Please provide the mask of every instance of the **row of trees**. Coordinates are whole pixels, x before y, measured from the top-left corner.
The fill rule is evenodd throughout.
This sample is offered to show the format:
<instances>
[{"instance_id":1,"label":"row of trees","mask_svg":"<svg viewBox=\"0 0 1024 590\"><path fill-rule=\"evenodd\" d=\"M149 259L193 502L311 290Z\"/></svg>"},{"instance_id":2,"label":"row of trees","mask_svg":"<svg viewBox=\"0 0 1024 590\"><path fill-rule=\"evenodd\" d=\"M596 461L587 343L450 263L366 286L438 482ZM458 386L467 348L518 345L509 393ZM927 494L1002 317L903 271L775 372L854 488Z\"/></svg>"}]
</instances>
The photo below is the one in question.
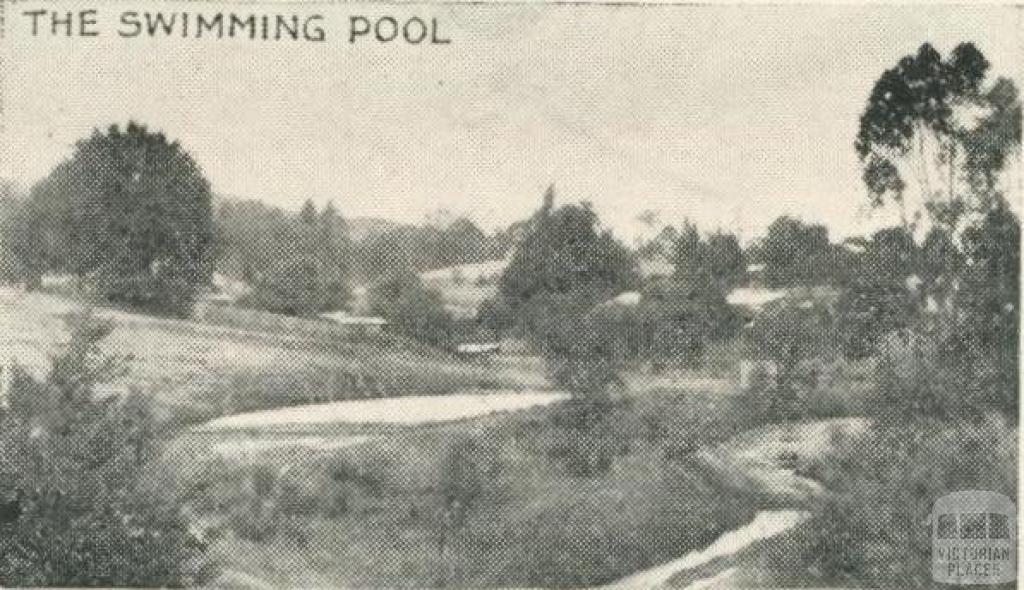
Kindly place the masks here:
<instances>
[{"instance_id":1,"label":"row of trees","mask_svg":"<svg viewBox=\"0 0 1024 590\"><path fill-rule=\"evenodd\" d=\"M199 290L206 286L214 269L251 287L245 303L280 313L306 315L345 307L353 279L372 282L392 279L397 275L504 256L533 231L535 242L517 250L515 261L502 283L502 296L513 305L536 294L578 292L582 283L592 301L638 285L636 274L623 272L633 255L607 234L576 242L576 252L549 259L557 245L596 223L596 214L586 208L551 211L549 204L532 218L489 236L465 218L419 226L397 226L374 232L356 244L348 239L345 222L330 203L319 212L309 200L297 215L250 201L224 201L213 214L210 187L195 162L177 143L132 122L123 130L114 125L105 133L95 132L76 146L74 154L20 200L8 189L2 196L4 214L0 219L3 279L37 284L44 272L72 273L108 301L164 312L185 313ZM762 262L768 287L836 282L861 274L847 248L830 243L826 228L783 216L769 226L766 236L743 251L735 236L719 231L703 240L693 225L665 229L656 254L641 248L640 256L659 255L674 262L677 277L696 285L712 284L725 290L743 281L748 262ZM544 270L546 263L558 268L554 273ZM534 231L543 222L544 233Z\"/></svg>"},{"instance_id":2,"label":"row of trees","mask_svg":"<svg viewBox=\"0 0 1024 590\"><path fill-rule=\"evenodd\" d=\"M217 244L216 268L226 276L243 281L250 291L241 302L266 310L291 315L308 315L343 308L349 300L349 246L344 221L329 202L319 213L311 201L306 201L298 216L251 201L227 201L219 207L216 214Z\"/></svg>"},{"instance_id":3,"label":"row of trees","mask_svg":"<svg viewBox=\"0 0 1024 590\"><path fill-rule=\"evenodd\" d=\"M357 244L350 241L344 220L330 202L320 211L308 200L297 215L251 201L224 200L215 211L210 186L194 159L177 143L132 121L124 128L114 125L77 143L71 156L23 196L9 183L0 189L0 280L37 287L46 273L69 274L101 300L160 313L187 314L198 293L208 285L214 270L248 285L250 292L244 303L275 312L301 316L345 307L351 282L384 280L393 275L497 258L509 251L517 228L487 236L468 219L443 220L423 226L394 226L372 234Z\"/></svg>"},{"instance_id":4,"label":"row of trees","mask_svg":"<svg viewBox=\"0 0 1024 590\"><path fill-rule=\"evenodd\" d=\"M829 491L797 554L779 561L778 581L786 584L793 570L817 572L823 585L931 587L931 530L923 525L936 498L957 490L982 489L1016 497L1018 462L1016 436L1019 389L1020 222L1005 200L1002 171L1010 160L1021 157L1021 106L1015 86L1007 79L987 79L988 62L975 46L963 43L944 58L928 43L881 74L868 97L855 148L863 164L864 181L875 207L896 206L903 214L903 226L883 231L858 244L864 251L841 302L840 335L847 355L877 358L876 392L867 409L876 419L866 434L841 443L836 453L814 467Z\"/></svg>"},{"instance_id":5,"label":"row of trees","mask_svg":"<svg viewBox=\"0 0 1024 590\"><path fill-rule=\"evenodd\" d=\"M397 270L404 272L420 272L428 270L503 258L510 252L515 240L516 226L488 235L469 219L461 217L448 222L442 219L435 223L427 223L423 225L401 225L370 234L355 244L352 252L354 269L361 280L372 281L383 278Z\"/></svg>"}]
</instances>

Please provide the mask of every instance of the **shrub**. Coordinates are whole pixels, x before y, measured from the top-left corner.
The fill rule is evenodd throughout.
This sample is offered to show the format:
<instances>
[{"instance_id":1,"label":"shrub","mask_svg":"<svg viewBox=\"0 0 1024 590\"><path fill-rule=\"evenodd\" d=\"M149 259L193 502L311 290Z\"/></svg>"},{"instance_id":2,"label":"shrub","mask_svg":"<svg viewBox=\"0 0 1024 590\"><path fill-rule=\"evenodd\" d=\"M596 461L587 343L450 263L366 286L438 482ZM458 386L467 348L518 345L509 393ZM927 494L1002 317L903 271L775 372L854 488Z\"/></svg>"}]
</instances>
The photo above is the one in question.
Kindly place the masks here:
<instances>
[{"instance_id":1,"label":"shrub","mask_svg":"<svg viewBox=\"0 0 1024 590\"><path fill-rule=\"evenodd\" d=\"M767 307L746 331L745 340L748 356L756 359L770 361L776 369L774 383L765 389L752 389L747 391L750 401L757 401L751 408L760 408L772 421L800 418L806 405L813 403L813 394L818 385L822 357L830 356L835 348L835 339L832 317L828 310L818 306L797 307L784 303ZM762 396L762 400L758 401L752 396Z\"/></svg>"},{"instance_id":2,"label":"shrub","mask_svg":"<svg viewBox=\"0 0 1024 590\"><path fill-rule=\"evenodd\" d=\"M700 367L703 363L705 350L708 344L735 336L740 324L739 316L727 305L720 284L705 277L693 277L654 281L645 286L639 310L640 329L645 341L643 355L659 362L666 362L690 368Z\"/></svg>"},{"instance_id":3,"label":"shrub","mask_svg":"<svg viewBox=\"0 0 1024 590\"><path fill-rule=\"evenodd\" d=\"M917 311L917 302L900 282L876 283L861 280L853 283L843 291L839 301L839 316L837 320L841 348L845 356L850 359L862 359L874 355L882 338L894 331L905 329L910 326Z\"/></svg>"},{"instance_id":4,"label":"shrub","mask_svg":"<svg viewBox=\"0 0 1024 590\"><path fill-rule=\"evenodd\" d=\"M555 408L551 418L554 428L554 439L548 449L548 455L559 462L571 476L590 477L605 473L611 467L615 457L629 452L629 444L619 429L621 425L615 423L618 417L616 410L621 404L605 399L574 398Z\"/></svg>"},{"instance_id":5,"label":"shrub","mask_svg":"<svg viewBox=\"0 0 1024 590\"><path fill-rule=\"evenodd\" d=\"M595 399L604 397L609 386L620 382L618 374L623 357L618 350L615 335L602 329L593 318L564 316L548 326L543 335L542 350L550 378L558 385L567 389L576 395Z\"/></svg>"},{"instance_id":6,"label":"shrub","mask_svg":"<svg viewBox=\"0 0 1024 590\"><path fill-rule=\"evenodd\" d=\"M126 371L122 359L102 355L97 343L109 333L112 327L85 314L71 319L72 333L68 348L55 358L46 380L41 382L20 371L12 381L9 410L0 412L0 495L6 508L0 526L0 584L16 586L176 586L197 584L202 573L198 562L203 548L189 531L180 500L169 487L155 482L148 467L155 454L156 427L147 399L137 395L101 397L96 388Z\"/></svg>"},{"instance_id":7,"label":"shrub","mask_svg":"<svg viewBox=\"0 0 1024 590\"><path fill-rule=\"evenodd\" d=\"M500 337L514 326L515 318L513 309L506 299L499 297L491 297L481 302L477 311L476 321L482 327L491 331L496 338L500 339Z\"/></svg>"},{"instance_id":8,"label":"shrub","mask_svg":"<svg viewBox=\"0 0 1024 590\"><path fill-rule=\"evenodd\" d=\"M818 572L817 584L878 587L931 588L931 536L927 521L933 502L949 492L970 489L991 490L1014 498L1017 487L1017 433L1002 417L991 415L975 421L952 422L921 419L872 429L860 436L838 441L836 452L811 469L831 492L804 531L804 537L798 545L798 556L806 570L795 567L790 558L773 564L777 584L792 585L792 572L809 571Z\"/></svg>"},{"instance_id":9,"label":"shrub","mask_svg":"<svg viewBox=\"0 0 1024 590\"><path fill-rule=\"evenodd\" d=\"M918 329L892 333L884 339L879 347L877 370L877 385L870 404L870 410L878 419L888 421L903 421L923 416L945 419L978 419L990 411L998 411L1012 420L1016 419L1016 385L1006 383L999 359L985 354L986 348L969 335L941 330L924 330Z\"/></svg>"},{"instance_id":10,"label":"shrub","mask_svg":"<svg viewBox=\"0 0 1024 590\"><path fill-rule=\"evenodd\" d=\"M437 346L449 346L452 342L455 321L444 307L443 301L439 293L425 288L418 277L410 272L400 272L375 285L370 289L368 297L371 311L388 319L393 328L404 334L423 342Z\"/></svg>"}]
</instances>

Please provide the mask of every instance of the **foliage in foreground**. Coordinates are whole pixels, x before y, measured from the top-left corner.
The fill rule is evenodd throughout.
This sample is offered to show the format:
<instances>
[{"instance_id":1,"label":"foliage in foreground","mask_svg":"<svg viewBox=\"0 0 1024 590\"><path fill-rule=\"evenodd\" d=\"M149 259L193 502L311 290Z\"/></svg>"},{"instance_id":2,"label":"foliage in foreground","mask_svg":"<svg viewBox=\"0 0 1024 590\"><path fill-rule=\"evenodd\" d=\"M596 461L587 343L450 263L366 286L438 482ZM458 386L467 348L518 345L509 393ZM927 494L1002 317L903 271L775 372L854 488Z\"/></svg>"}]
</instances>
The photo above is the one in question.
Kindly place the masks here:
<instances>
[{"instance_id":1,"label":"foliage in foreground","mask_svg":"<svg viewBox=\"0 0 1024 590\"><path fill-rule=\"evenodd\" d=\"M603 584L707 545L723 532L750 520L756 509L755 499L722 483L681 456L683 444L694 447L726 438L747 426L739 412L723 411L721 396L665 393L628 404L616 404L593 438L576 431L571 410L552 407L523 412L491 424L465 423L398 433L296 464L291 453L262 455L262 467L210 458L205 465L191 456L181 459L198 474L190 478L199 510L213 518L226 512L225 533L214 541L213 552L230 560L229 568L242 570L275 585L294 585L296 578L323 587L579 587ZM580 460L593 466L610 459L612 468L567 474L567 461ZM570 438L576 436L609 448L589 448L590 456L555 456L560 451L583 451Z\"/></svg>"},{"instance_id":2,"label":"foliage in foreground","mask_svg":"<svg viewBox=\"0 0 1024 590\"><path fill-rule=\"evenodd\" d=\"M12 381L8 407L0 411L0 584L14 586L183 586L198 583L201 548L190 532L180 505L164 486L157 486L144 475L155 451L156 426L144 397L105 395L99 386L118 376L125 369L122 360L102 356L97 343L110 332L111 326L86 316L77 316L72 321L71 341L64 353L55 358L45 382L18 370Z\"/></svg>"},{"instance_id":3,"label":"foliage in foreground","mask_svg":"<svg viewBox=\"0 0 1024 590\"><path fill-rule=\"evenodd\" d=\"M933 588L930 565L932 546L928 517L935 500L950 492L974 489L996 491L1014 499L1017 486L1017 432L1005 419L994 414L975 421L950 422L922 419L874 428L863 435L838 441L836 452L810 468L810 475L821 481L830 492L813 519L795 536L790 547L769 549L767 559L774 574L773 585L797 585L809 582L814 585L910 588Z\"/></svg>"}]
</instances>

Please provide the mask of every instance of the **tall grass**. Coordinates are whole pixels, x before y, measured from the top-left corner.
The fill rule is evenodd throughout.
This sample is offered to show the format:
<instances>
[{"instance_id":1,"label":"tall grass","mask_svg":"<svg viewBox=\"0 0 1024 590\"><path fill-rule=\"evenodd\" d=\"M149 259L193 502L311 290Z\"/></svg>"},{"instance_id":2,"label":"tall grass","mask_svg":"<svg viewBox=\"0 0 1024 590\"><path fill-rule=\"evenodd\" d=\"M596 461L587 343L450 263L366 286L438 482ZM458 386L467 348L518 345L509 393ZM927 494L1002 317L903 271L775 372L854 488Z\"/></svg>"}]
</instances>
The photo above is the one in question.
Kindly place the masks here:
<instances>
[{"instance_id":1,"label":"tall grass","mask_svg":"<svg viewBox=\"0 0 1024 590\"><path fill-rule=\"evenodd\" d=\"M560 420L558 408L535 409L512 416L397 432L367 444L303 459L301 454L270 459L264 468L213 459L205 469L193 466L203 458L190 457L187 473L199 510L223 525L213 548L229 569L240 569L279 585L309 584L327 586L563 587L599 584L672 559L711 542L721 533L752 518L758 499L728 488L664 450L677 439L687 438L692 445L714 440L743 425L711 418L722 409L710 396L693 401L688 396L668 396L616 405L599 437L613 449L607 468L583 473L572 470L552 450L564 442L568 425Z\"/></svg>"}]
</instances>

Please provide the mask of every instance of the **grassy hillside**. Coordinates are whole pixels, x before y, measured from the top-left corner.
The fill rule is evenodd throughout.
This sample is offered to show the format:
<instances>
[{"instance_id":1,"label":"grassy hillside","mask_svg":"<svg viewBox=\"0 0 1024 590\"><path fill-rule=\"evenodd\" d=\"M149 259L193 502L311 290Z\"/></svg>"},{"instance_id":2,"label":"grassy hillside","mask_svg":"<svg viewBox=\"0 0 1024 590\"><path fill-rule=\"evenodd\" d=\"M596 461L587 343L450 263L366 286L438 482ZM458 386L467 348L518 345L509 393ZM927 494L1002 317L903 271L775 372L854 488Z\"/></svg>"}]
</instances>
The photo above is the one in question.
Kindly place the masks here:
<instances>
[{"instance_id":1,"label":"grassy hillside","mask_svg":"<svg viewBox=\"0 0 1024 590\"><path fill-rule=\"evenodd\" d=\"M477 309L484 300L497 294L497 282L508 263L508 260L495 260L479 263L465 264L423 272L420 277L426 287L438 291L448 310L465 319L475 317Z\"/></svg>"},{"instance_id":2,"label":"grassy hillside","mask_svg":"<svg viewBox=\"0 0 1024 590\"><path fill-rule=\"evenodd\" d=\"M96 309L96 315L113 319L117 327L103 345L108 352L131 356L130 373L120 385L150 392L179 419L192 421L235 412L306 403L368 397L441 394L468 388L525 388L545 385L536 374L509 367L466 363L439 352L424 349L396 338L380 342L315 341L285 333L234 329L181 320L155 318L109 309ZM51 294L0 291L0 346L5 362L15 361L37 372L45 371L49 356L67 337L63 318L81 308L77 303Z\"/></svg>"}]
</instances>

